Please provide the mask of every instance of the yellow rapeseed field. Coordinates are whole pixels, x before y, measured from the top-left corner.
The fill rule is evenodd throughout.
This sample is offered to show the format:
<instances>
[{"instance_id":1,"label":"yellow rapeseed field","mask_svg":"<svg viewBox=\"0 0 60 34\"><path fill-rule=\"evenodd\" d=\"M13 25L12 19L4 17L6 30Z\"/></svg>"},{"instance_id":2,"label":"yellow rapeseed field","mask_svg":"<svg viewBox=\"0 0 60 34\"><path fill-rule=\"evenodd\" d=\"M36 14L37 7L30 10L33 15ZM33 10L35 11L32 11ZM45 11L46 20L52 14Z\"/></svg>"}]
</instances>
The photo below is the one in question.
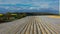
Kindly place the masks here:
<instances>
[{"instance_id":1,"label":"yellow rapeseed field","mask_svg":"<svg viewBox=\"0 0 60 34\"><path fill-rule=\"evenodd\" d=\"M3 16L3 14L0 14L0 16Z\"/></svg>"},{"instance_id":2,"label":"yellow rapeseed field","mask_svg":"<svg viewBox=\"0 0 60 34\"><path fill-rule=\"evenodd\" d=\"M54 16L51 15L47 17L54 18L60 18L60 16Z\"/></svg>"}]
</instances>

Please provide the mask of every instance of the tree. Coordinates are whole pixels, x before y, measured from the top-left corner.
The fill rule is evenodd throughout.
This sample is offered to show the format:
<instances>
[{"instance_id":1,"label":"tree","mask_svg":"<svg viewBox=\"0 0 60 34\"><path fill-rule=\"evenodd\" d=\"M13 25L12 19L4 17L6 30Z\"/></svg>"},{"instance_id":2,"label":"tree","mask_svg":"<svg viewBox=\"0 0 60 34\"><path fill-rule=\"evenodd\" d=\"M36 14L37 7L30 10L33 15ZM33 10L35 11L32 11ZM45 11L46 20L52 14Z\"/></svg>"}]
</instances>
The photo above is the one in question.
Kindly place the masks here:
<instances>
[{"instance_id":1,"label":"tree","mask_svg":"<svg viewBox=\"0 0 60 34\"><path fill-rule=\"evenodd\" d=\"M12 17L10 12L8 12L7 11L6 16L8 20Z\"/></svg>"}]
</instances>

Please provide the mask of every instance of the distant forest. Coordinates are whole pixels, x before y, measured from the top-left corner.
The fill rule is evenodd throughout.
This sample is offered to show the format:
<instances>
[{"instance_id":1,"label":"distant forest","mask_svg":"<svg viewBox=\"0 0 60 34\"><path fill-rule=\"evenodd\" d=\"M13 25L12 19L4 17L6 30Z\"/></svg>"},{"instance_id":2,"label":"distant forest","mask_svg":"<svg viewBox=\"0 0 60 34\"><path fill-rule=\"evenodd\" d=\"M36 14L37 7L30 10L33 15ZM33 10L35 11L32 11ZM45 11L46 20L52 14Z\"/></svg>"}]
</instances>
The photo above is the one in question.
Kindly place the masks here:
<instances>
[{"instance_id":1,"label":"distant forest","mask_svg":"<svg viewBox=\"0 0 60 34\"><path fill-rule=\"evenodd\" d=\"M30 16L37 15L57 15L59 14L48 13L43 12L45 13L42 12L36 12L24 13L26 12L22 13L15 12L14 14L26 14L26 16Z\"/></svg>"}]
</instances>

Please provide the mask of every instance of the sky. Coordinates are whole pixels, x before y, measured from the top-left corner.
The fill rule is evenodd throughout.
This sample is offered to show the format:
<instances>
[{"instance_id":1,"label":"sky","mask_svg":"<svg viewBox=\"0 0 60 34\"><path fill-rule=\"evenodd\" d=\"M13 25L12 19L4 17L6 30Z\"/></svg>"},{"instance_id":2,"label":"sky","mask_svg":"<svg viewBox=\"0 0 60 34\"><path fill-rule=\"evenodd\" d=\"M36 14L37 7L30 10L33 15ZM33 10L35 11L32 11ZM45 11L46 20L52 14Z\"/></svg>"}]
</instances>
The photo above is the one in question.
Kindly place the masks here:
<instances>
[{"instance_id":1,"label":"sky","mask_svg":"<svg viewBox=\"0 0 60 34\"><path fill-rule=\"evenodd\" d=\"M15 10L26 9L31 9L29 10L34 9L38 9L36 10L43 9L50 9L57 10L60 8L59 5L59 0L0 0L0 7L7 9L13 10L17 9ZM20 7L21 8L16 8L16 7ZM14 7L13 8L13 6L14 6ZM60 10L59 10L59 11L60 11Z\"/></svg>"},{"instance_id":2,"label":"sky","mask_svg":"<svg viewBox=\"0 0 60 34\"><path fill-rule=\"evenodd\" d=\"M60 13L60 0L59 1L59 15Z\"/></svg>"}]
</instances>

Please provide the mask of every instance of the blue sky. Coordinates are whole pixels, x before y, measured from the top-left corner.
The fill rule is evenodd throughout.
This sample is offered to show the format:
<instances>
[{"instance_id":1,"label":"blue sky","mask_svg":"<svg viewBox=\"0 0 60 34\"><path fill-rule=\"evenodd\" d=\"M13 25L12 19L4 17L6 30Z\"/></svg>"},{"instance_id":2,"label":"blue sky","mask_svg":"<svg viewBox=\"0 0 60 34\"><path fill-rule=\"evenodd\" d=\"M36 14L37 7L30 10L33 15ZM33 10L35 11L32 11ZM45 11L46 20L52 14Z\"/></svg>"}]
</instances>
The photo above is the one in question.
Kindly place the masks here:
<instances>
[{"instance_id":1,"label":"blue sky","mask_svg":"<svg viewBox=\"0 0 60 34\"><path fill-rule=\"evenodd\" d=\"M60 13L60 0L59 1L59 15Z\"/></svg>"},{"instance_id":2,"label":"blue sky","mask_svg":"<svg viewBox=\"0 0 60 34\"><path fill-rule=\"evenodd\" d=\"M58 6L59 8L58 4L59 0L0 0L0 7L2 7L6 9L10 9L10 8L14 9L16 7L13 8L9 6L17 6L18 7L18 6L23 8L24 9L39 9L37 10L42 9L46 9L50 8L48 9L58 10ZM22 8L17 8L16 8L18 10Z\"/></svg>"}]
</instances>

